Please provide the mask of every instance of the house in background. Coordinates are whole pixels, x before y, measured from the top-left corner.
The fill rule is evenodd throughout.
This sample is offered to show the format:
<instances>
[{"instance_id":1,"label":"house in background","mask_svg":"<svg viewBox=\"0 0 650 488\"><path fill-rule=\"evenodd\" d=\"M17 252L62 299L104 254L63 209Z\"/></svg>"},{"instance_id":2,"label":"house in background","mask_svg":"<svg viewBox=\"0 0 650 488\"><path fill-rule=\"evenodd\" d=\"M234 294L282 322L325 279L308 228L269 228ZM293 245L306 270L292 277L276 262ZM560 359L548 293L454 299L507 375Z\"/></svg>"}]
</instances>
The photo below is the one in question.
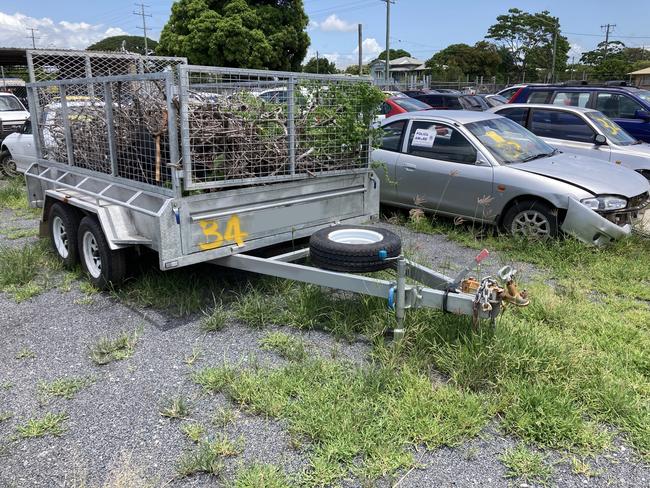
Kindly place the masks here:
<instances>
[{"instance_id":1,"label":"house in background","mask_svg":"<svg viewBox=\"0 0 650 488\"><path fill-rule=\"evenodd\" d=\"M402 57L390 60L389 83L407 86L412 86L421 85L429 82L428 70L423 61L410 57ZM377 59L370 63L370 73L374 81L379 84L385 84L385 59Z\"/></svg>"},{"instance_id":2,"label":"house in background","mask_svg":"<svg viewBox=\"0 0 650 488\"><path fill-rule=\"evenodd\" d=\"M628 73L631 78L632 83L636 86L641 88L650 89L650 67Z\"/></svg>"}]
</instances>

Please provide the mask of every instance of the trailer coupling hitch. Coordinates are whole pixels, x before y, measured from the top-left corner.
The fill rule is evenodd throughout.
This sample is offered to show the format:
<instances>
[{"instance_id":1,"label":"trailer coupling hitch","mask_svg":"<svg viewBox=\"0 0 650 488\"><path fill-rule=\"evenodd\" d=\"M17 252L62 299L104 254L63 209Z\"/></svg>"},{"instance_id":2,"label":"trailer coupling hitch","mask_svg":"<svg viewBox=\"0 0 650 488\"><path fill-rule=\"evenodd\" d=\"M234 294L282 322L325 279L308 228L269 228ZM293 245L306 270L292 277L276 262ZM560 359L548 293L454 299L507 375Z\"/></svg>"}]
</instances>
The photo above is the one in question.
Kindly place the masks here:
<instances>
[{"instance_id":1,"label":"trailer coupling hitch","mask_svg":"<svg viewBox=\"0 0 650 488\"><path fill-rule=\"evenodd\" d=\"M530 301L526 290L519 291L514 278L517 272L518 271L508 265L501 268L498 272L498 276L505 284L505 289L504 300L509 303L522 307L529 305Z\"/></svg>"}]
</instances>

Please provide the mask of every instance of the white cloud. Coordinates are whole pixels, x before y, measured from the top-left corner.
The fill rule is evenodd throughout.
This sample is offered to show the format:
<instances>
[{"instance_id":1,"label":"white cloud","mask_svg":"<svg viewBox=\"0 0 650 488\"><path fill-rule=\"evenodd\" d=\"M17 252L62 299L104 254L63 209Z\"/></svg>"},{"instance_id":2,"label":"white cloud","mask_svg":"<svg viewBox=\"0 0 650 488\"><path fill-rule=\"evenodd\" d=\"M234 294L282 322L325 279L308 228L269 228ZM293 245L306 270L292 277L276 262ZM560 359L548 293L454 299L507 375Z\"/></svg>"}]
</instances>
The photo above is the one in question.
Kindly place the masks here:
<instances>
[{"instance_id":1,"label":"white cloud","mask_svg":"<svg viewBox=\"0 0 650 488\"><path fill-rule=\"evenodd\" d=\"M339 18L336 14L332 14L323 21L319 23L314 21L315 22L310 22L310 26L319 28L323 31L329 32L333 31L342 32L349 32L357 30L357 24L351 23Z\"/></svg>"},{"instance_id":2,"label":"white cloud","mask_svg":"<svg viewBox=\"0 0 650 488\"><path fill-rule=\"evenodd\" d=\"M375 38L365 38L362 43L362 49L363 61L366 62L370 61L376 58L379 53L383 50L383 47L379 44ZM353 53L357 55L359 50L358 46L354 49Z\"/></svg>"},{"instance_id":3,"label":"white cloud","mask_svg":"<svg viewBox=\"0 0 650 488\"><path fill-rule=\"evenodd\" d=\"M49 18L35 18L20 13L8 14L0 12L0 45L7 47L32 47L31 40L27 38L29 28L39 29L35 34L37 38L36 43L37 48L85 49L89 45L106 37L117 35L127 35L126 31L118 27L106 26L102 24L90 24L83 22L72 22L64 21L56 22Z\"/></svg>"},{"instance_id":4,"label":"white cloud","mask_svg":"<svg viewBox=\"0 0 650 488\"><path fill-rule=\"evenodd\" d=\"M575 57L575 62L579 62L581 55L585 52L585 48L578 43L575 43L575 42L570 44L570 48L568 52L568 62L571 63L572 58Z\"/></svg>"}]
</instances>

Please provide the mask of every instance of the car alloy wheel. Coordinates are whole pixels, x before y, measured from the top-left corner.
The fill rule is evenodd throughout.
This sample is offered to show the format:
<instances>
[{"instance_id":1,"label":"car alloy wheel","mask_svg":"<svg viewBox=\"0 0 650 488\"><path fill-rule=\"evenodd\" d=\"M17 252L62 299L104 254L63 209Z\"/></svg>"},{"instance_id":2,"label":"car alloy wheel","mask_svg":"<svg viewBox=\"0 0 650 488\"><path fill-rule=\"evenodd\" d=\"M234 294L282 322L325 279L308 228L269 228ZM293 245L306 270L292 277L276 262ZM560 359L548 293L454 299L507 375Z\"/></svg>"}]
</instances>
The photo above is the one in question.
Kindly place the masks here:
<instances>
[{"instance_id":1,"label":"car alloy wheel","mask_svg":"<svg viewBox=\"0 0 650 488\"><path fill-rule=\"evenodd\" d=\"M519 212L514 218L511 225L511 231L513 235L519 236L531 239L542 240L548 239L551 235L551 225L547 217L540 212L534 209L530 209Z\"/></svg>"}]
</instances>

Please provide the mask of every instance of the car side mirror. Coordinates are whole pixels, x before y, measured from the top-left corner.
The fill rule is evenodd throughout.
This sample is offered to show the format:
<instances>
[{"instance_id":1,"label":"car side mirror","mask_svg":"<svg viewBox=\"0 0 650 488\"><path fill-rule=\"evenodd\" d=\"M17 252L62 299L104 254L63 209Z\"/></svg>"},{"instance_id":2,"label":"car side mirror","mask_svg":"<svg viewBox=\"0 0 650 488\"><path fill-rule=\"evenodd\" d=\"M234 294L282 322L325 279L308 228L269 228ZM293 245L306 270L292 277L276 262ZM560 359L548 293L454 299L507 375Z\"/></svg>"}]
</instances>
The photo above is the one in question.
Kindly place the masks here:
<instances>
[{"instance_id":1,"label":"car side mirror","mask_svg":"<svg viewBox=\"0 0 650 488\"><path fill-rule=\"evenodd\" d=\"M602 145L607 144L607 140L605 136L601 134L596 134L594 139L594 143L597 145Z\"/></svg>"},{"instance_id":2,"label":"car side mirror","mask_svg":"<svg viewBox=\"0 0 650 488\"><path fill-rule=\"evenodd\" d=\"M635 118L641 119L646 121L650 121L650 112L646 110L636 110L635 113Z\"/></svg>"},{"instance_id":3,"label":"car side mirror","mask_svg":"<svg viewBox=\"0 0 650 488\"><path fill-rule=\"evenodd\" d=\"M480 153L478 153L475 165L478 166L483 166L490 167L491 165L487 158Z\"/></svg>"}]
</instances>

